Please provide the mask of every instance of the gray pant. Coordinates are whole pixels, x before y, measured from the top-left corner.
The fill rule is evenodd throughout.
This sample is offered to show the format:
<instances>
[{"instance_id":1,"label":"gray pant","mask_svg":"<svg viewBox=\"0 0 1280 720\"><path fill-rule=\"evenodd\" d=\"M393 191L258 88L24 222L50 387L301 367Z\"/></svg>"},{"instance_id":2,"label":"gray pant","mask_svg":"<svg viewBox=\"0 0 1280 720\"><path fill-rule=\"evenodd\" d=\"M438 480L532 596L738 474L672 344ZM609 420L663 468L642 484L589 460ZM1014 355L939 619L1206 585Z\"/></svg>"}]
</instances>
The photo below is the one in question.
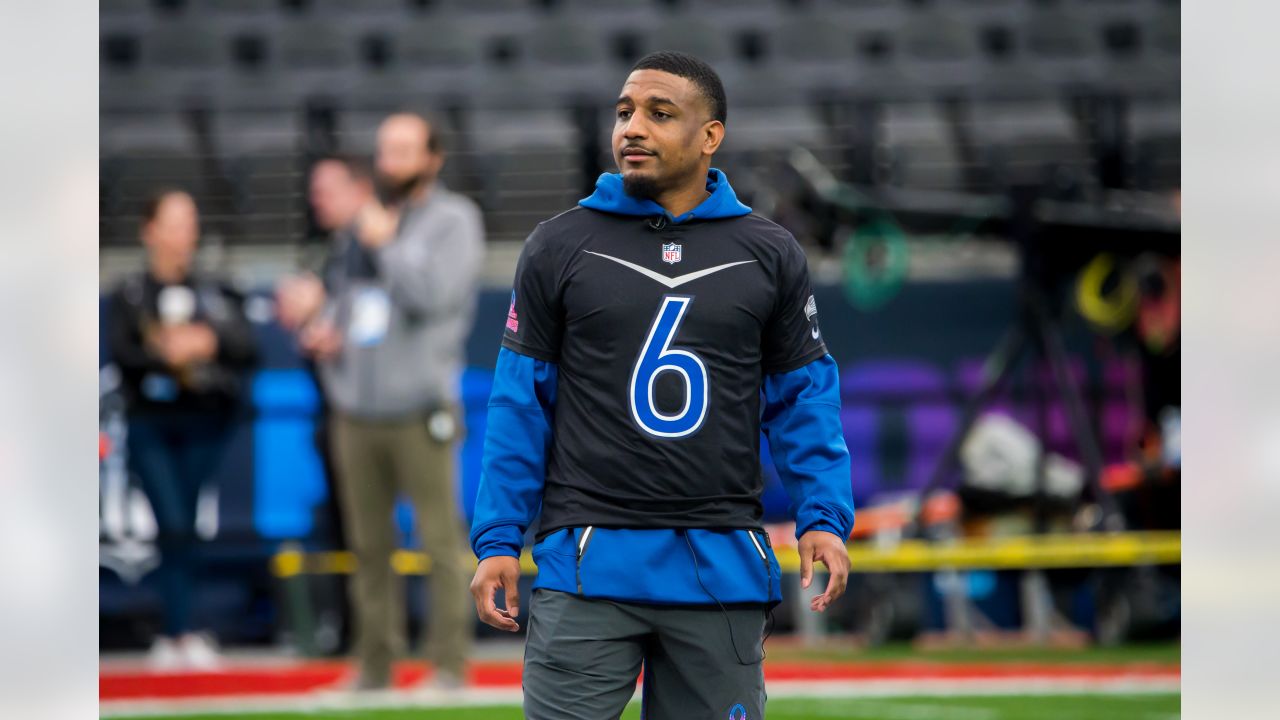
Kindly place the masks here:
<instances>
[{"instance_id":1,"label":"gray pant","mask_svg":"<svg viewBox=\"0 0 1280 720\"><path fill-rule=\"evenodd\" d=\"M766 613L763 607L720 608L643 605L584 598L571 594L539 589L533 593L524 661L524 713L529 720L600 720L619 717L633 693L643 662L644 678L642 700L644 720L707 719L758 720L764 717L765 694L762 661L762 644Z\"/></svg>"}]
</instances>

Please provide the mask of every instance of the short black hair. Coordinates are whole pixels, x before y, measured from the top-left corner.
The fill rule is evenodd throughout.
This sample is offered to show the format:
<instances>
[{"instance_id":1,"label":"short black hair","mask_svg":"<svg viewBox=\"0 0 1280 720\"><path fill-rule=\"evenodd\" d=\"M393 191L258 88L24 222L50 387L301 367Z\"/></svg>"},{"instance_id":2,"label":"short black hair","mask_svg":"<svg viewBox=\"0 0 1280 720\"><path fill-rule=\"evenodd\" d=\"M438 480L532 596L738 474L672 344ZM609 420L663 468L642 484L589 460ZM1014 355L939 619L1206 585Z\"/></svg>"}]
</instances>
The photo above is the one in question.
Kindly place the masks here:
<instances>
[{"instance_id":1,"label":"short black hair","mask_svg":"<svg viewBox=\"0 0 1280 720\"><path fill-rule=\"evenodd\" d=\"M640 70L656 70L669 73L689 80L699 89L710 105L712 118L722 123L726 122L727 112L727 100L721 79L711 66L697 57L679 51L657 51L649 54L640 59L632 68L632 72Z\"/></svg>"},{"instance_id":2,"label":"short black hair","mask_svg":"<svg viewBox=\"0 0 1280 720\"><path fill-rule=\"evenodd\" d=\"M179 195L191 198L191 194L184 189L176 186L166 186L151 191L144 199L141 215L143 223L149 223L155 220L164 201L170 197Z\"/></svg>"}]
</instances>

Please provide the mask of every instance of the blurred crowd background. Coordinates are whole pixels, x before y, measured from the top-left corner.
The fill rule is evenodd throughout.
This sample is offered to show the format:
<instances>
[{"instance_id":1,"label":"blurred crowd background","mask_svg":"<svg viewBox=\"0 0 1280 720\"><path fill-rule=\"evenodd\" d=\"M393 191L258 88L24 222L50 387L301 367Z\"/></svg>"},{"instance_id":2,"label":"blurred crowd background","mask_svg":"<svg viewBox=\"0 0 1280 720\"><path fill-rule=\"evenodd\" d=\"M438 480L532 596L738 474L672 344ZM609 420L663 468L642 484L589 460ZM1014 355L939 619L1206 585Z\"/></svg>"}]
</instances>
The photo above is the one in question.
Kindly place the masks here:
<instances>
[{"instance_id":1,"label":"blurred crowd background","mask_svg":"<svg viewBox=\"0 0 1280 720\"><path fill-rule=\"evenodd\" d=\"M340 566L296 581L278 563L281 550L320 553L346 547L325 451L323 401L312 363L280 316L277 288L287 278L322 270L332 239L310 196L314 166L336 154L372 161L380 122L396 111L424 112L443 149L442 182L481 209L485 247L458 393L466 432L458 445L455 487L464 522L474 501L489 388L521 243L535 225L586 196L599 173L611 171L612 102L631 64L650 50L677 49L701 56L721 72L729 100L726 144L716 159L746 204L790 229L807 249L828 345L842 368L843 415L859 517L855 538L888 546L915 535L935 540L1180 529L1180 6L1167 0L384 0L103 0L100 19L100 648L143 649L163 627L165 591L154 508L133 467L122 366L111 350L112 291L145 266L147 200L166 187L186 191L198 210L198 268L225 279L242 312L253 351L238 359L242 382L216 459L203 459L193 522L201 580L190 587L193 621L228 645L289 645L314 655L345 652L352 637ZM817 626L782 607L775 632L847 634L865 643L1020 632L1035 621L1064 643L1178 636L1180 619L1178 566L1139 566L1033 572L981 569L854 576L849 593ZM766 465L766 521L785 539L786 496ZM430 581L408 583L411 634L431 608ZM403 547L418 548L411 503L401 502L394 519ZM1008 368L962 439L972 400L1003 365Z\"/></svg>"}]
</instances>

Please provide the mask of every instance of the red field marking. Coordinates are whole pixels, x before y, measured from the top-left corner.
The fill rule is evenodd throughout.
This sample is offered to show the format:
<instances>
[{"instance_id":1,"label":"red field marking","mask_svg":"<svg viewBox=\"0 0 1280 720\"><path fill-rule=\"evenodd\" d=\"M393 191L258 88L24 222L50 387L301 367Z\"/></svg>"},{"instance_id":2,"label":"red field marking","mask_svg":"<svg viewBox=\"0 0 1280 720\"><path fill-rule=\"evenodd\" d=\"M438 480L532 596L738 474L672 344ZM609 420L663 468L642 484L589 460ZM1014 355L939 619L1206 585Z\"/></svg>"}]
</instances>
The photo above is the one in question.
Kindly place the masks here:
<instances>
[{"instance_id":1,"label":"red field marking","mask_svg":"<svg viewBox=\"0 0 1280 720\"><path fill-rule=\"evenodd\" d=\"M1076 665L976 663L964 664L913 662L765 662L766 679L774 681L993 680L1036 679L1102 681L1124 678L1177 680L1181 677L1178 664L1100 664ZM100 700L168 699L299 695L326 688L340 681L350 671L347 662L304 662L278 667L232 667L219 672L156 673L134 670L100 670L99 693ZM475 662L468 666L468 679L471 686L512 688L520 686L521 666L519 662ZM394 677L397 688L413 685L426 677L430 670L422 663L403 662L396 666Z\"/></svg>"},{"instance_id":2,"label":"red field marking","mask_svg":"<svg viewBox=\"0 0 1280 720\"><path fill-rule=\"evenodd\" d=\"M350 671L351 666L344 662L302 662L278 667L231 667L215 672L156 673L136 670L127 671L101 670L99 677L99 698L105 700L156 698L229 697L245 695L292 695L320 690L340 682ZM501 687L520 686L521 668L519 662L486 663L478 662L469 664L467 673L469 685L485 687ZM430 670L421 663L403 662L396 665L392 678L396 687L410 686L426 678Z\"/></svg>"}]
</instances>

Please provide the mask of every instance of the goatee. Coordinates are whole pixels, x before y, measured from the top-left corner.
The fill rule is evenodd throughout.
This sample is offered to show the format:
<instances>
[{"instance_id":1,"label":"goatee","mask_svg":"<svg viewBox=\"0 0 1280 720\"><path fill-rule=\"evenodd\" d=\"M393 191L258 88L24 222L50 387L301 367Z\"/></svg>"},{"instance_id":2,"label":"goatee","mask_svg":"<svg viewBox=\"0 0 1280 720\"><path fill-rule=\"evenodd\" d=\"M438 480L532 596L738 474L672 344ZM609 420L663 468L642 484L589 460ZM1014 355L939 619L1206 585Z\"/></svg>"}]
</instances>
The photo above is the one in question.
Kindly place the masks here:
<instances>
[{"instance_id":1,"label":"goatee","mask_svg":"<svg viewBox=\"0 0 1280 720\"><path fill-rule=\"evenodd\" d=\"M628 174L624 173L622 179L625 193L633 198L650 200L655 199L662 189L653 177L634 173Z\"/></svg>"}]
</instances>

